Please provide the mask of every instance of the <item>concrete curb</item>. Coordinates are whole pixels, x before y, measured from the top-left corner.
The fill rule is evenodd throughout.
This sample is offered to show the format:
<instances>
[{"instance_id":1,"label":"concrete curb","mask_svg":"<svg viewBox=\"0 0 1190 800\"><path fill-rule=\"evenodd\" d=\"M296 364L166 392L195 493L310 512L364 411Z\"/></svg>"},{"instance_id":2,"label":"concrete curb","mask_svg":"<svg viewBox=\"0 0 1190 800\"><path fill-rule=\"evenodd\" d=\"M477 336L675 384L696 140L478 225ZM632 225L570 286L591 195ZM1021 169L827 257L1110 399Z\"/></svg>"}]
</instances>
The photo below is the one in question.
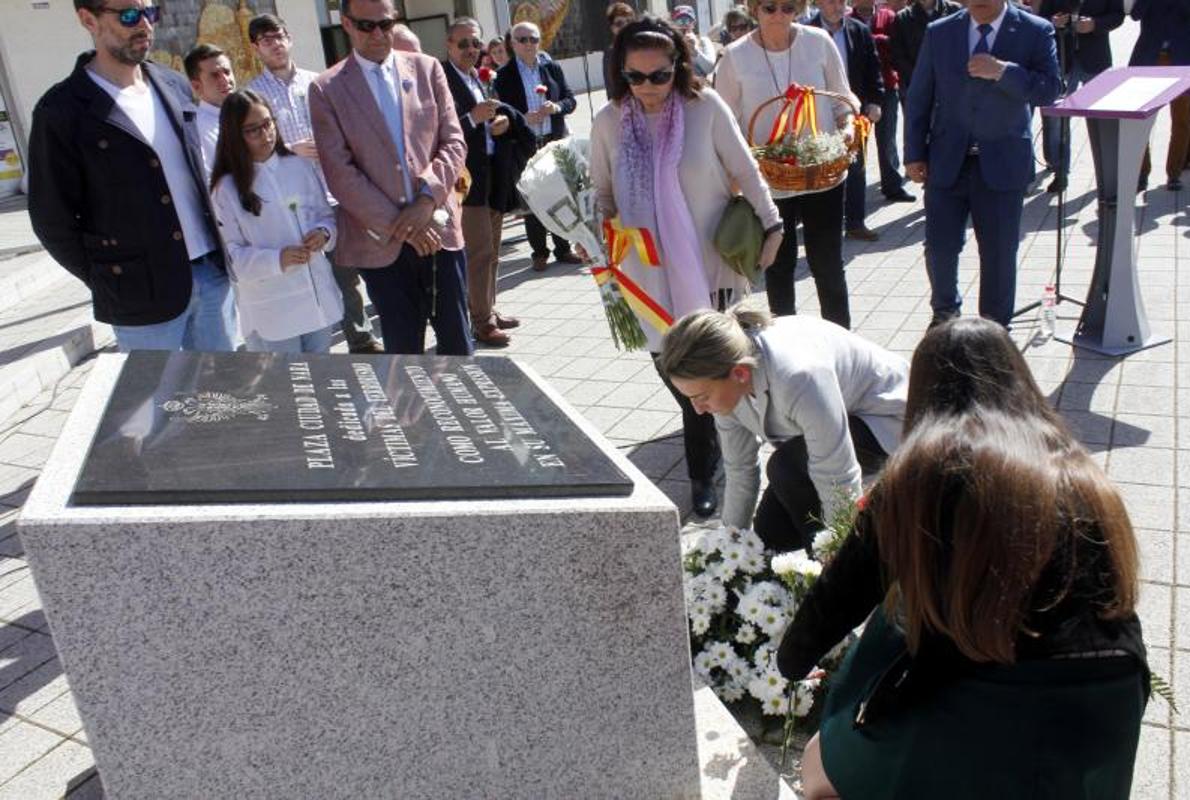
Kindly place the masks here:
<instances>
[{"instance_id":1,"label":"concrete curb","mask_svg":"<svg viewBox=\"0 0 1190 800\"><path fill-rule=\"evenodd\" d=\"M37 349L14 362L0 367L0 426L41 393L55 386L76 365L90 355L115 342L114 333L109 325L95 322L89 309L81 315L54 335L45 339Z\"/></svg>"}]
</instances>

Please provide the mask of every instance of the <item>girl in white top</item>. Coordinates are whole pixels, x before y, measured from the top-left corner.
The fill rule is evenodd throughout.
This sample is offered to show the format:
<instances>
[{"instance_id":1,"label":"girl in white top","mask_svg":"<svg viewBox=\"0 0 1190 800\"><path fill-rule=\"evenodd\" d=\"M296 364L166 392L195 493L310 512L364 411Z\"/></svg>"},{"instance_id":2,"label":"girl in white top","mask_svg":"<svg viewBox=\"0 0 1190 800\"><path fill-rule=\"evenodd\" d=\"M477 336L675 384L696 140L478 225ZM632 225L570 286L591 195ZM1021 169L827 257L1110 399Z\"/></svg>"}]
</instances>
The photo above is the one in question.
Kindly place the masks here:
<instances>
[{"instance_id":1,"label":"girl in white top","mask_svg":"<svg viewBox=\"0 0 1190 800\"><path fill-rule=\"evenodd\" d=\"M837 46L824 29L793 23L806 7L806 0L751 0L748 6L760 24L757 30L726 47L715 74L715 88L735 115L746 136L754 112L767 100L784 94L792 82L853 97ZM773 266L765 273L770 310L777 315L795 314L794 272L797 258L797 223L802 222L807 260L816 284L822 317L849 329L850 325L849 301L842 258L844 173L833 187L804 193L776 190L772 192L784 223L784 241ZM817 96L816 113L819 132L851 131L852 109L844 102ZM764 144L782 104L773 102L759 114L754 128L755 144Z\"/></svg>"},{"instance_id":2,"label":"girl in white top","mask_svg":"<svg viewBox=\"0 0 1190 800\"><path fill-rule=\"evenodd\" d=\"M212 176L212 193L217 220L229 255L238 311L249 350L257 352L330 352L333 326L343 318L342 299L324 251L333 249L336 234L335 219L314 166L305 159L294 156L281 139L268 103L253 90L240 90L228 96L221 107L219 139Z\"/></svg>"}]
</instances>

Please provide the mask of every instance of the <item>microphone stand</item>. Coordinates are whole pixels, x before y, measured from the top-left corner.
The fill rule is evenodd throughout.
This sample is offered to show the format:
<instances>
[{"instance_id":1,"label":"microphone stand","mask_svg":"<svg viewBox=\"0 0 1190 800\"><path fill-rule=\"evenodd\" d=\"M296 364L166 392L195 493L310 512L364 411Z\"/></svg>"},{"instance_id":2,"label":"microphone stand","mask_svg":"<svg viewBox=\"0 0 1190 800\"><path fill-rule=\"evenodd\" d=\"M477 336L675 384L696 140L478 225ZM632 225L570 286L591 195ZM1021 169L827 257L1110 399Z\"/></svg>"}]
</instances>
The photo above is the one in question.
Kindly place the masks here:
<instances>
[{"instance_id":1,"label":"microphone stand","mask_svg":"<svg viewBox=\"0 0 1190 800\"><path fill-rule=\"evenodd\" d=\"M1064 300L1083 307L1083 302L1074 297L1063 294L1061 290L1061 281L1064 256L1064 216L1066 185L1062 185L1057 194L1057 210L1055 268L1055 307ZM1066 79L1068 71L1068 61L1067 32L1071 38L1076 35L1073 30L1082 0L1077 0L1068 14L1068 23L1062 34L1056 37L1060 75L1063 82L1063 91L1060 100L1067 96ZM1072 158L1066 156L1069 145L1070 129L1070 120L1066 117L1060 117L1058 128L1058 149L1060 165L1065 167L1068 184ZM1014 319L1038 308L1042 305L1044 299L1038 299L1014 311L1010 317Z\"/></svg>"}]
</instances>

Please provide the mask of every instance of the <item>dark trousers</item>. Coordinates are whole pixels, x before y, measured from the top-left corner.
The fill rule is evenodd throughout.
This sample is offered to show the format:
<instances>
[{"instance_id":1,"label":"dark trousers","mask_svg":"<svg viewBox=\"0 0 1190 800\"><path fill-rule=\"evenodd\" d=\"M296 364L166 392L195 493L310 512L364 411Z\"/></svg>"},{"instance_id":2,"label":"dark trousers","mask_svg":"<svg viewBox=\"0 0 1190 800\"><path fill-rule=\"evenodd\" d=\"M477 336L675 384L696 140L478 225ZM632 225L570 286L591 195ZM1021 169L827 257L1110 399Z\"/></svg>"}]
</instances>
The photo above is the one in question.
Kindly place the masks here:
<instances>
[{"instance_id":1,"label":"dark trousers","mask_svg":"<svg viewBox=\"0 0 1190 800\"><path fill-rule=\"evenodd\" d=\"M794 279L797 256L797 225L800 220L804 230L806 256L818 293L822 317L846 328L850 327L849 299L842 257L843 209L844 186L840 185L830 190L775 200L782 219L784 237L774 263L764 274L770 311L775 315L793 315L796 309Z\"/></svg>"},{"instance_id":2,"label":"dark trousers","mask_svg":"<svg viewBox=\"0 0 1190 800\"><path fill-rule=\"evenodd\" d=\"M531 246L532 256L548 256L549 252L547 241L547 230L535 215L529 214L524 217L524 223L528 240ZM554 234L549 234L553 241L555 257L561 257L571 252L570 242Z\"/></svg>"},{"instance_id":3,"label":"dark trousers","mask_svg":"<svg viewBox=\"0 0 1190 800\"><path fill-rule=\"evenodd\" d=\"M691 401L674 386L665 374L658 369L658 373L666 387L671 393L681 409L683 424L683 439L688 476L692 480L713 481L721 456L718 436L713 414L700 414L694 408ZM659 354L652 353L655 368Z\"/></svg>"},{"instance_id":4,"label":"dark trousers","mask_svg":"<svg viewBox=\"0 0 1190 800\"><path fill-rule=\"evenodd\" d=\"M333 267L333 274L342 296L344 307L344 315L341 325L349 349L367 346L373 342L373 332L371 322L367 314L360 286L359 270L348 267Z\"/></svg>"},{"instance_id":5,"label":"dark trousers","mask_svg":"<svg viewBox=\"0 0 1190 800\"><path fill-rule=\"evenodd\" d=\"M781 552L810 547L815 532L822 529L822 504L809 474L807 449L804 437L796 437L779 445L769 458L766 468L769 483L758 505L753 528L769 549ZM867 424L859 417L849 416L848 421L851 438L857 459L864 474L874 474L882 468L887 455Z\"/></svg>"},{"instance_id":6,"label":"dark trousers","mask_svg":"<svg viewBox=\"0 0 1190 800\"><path fill-rule=\"evenodd\" d=\"M473 349L467 305L467 297L465 257L462 251L441 250L433 256L419 257L411 246L405 245L394 263L386 267L360 270L373 303L379 315L386 354L423 354L425 349L425 330L427 322L431 323L437 338L437 355L472 355Z\"/></svg>"},{"instance_id":7,"label":"dark trousers","mask_svg":"<svg viewBox=\"0 0 1190 800\"><path fill-rule=\"evenodd\" d=\"M875 136L880 176L881 192L887 197L898 194L902 188L905 178L900 172L900 162L897 145L897 135L899 111L901 100L899 90L886 90L881 107L881 119L875 126Z\"/></svg>"},{"instance_id":8,"label":"dark trousers","mask_svg":"<svg viewBox=\"0 0 1190 800\"><path fill-rule=\"evenodd\" d=\"M931 307L935 313L956 313L962 304L958 284L958 259L964 245L968 216L972 222L980 257L980 283L979 314L1006 326L1010 323L1015 300L1017 254L1024 195L1023 191L997 191L988 186L983 177L977 155L965 159L955 185L945 188L927 185L925 192L926 241L926 265L931 287Z\"/></svg>"},{"instance_id":9,"label":"dark trousers","mask_svg":"<svg viewBox=\"0 0 1190 800\"><path fill-rule=\"evenodd\" d=\"M850 230L864 227L866 215L866 147L865 151L861 151L849 167L845 181L844 224L845 229Z\"/></svg>"}]
</instances>

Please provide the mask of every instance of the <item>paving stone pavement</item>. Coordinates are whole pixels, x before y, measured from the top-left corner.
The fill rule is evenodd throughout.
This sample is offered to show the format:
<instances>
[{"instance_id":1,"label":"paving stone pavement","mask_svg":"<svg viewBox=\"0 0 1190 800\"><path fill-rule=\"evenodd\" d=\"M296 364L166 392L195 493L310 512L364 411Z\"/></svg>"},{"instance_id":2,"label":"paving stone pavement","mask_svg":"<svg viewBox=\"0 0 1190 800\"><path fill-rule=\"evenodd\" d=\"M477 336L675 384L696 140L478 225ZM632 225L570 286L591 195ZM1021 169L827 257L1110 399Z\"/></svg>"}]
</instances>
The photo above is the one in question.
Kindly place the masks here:
<instances>
[{"instance_id":1,"label":"paving stone pavement","mask_svg":"<svg viewBox=\"0 0 1190 800\"><path fill-rule=\"evenodd\" d=\"M1132 795L1139 800L1190 799L1190 608L1190 347L1190 281L1181 280L1179 267L1190 265L1190 193L1153 188L1140 197L1138 256L1140 283L1153 329L1174 337L1174 342L1121 359L1099 357L1041 337L1035 316L1023 316L1012 330L1040 384L1119 487L1137 529L1142 555L1141 611L1152 668L1172 685L1184 710L1176 717L1159 697L1147 706ZM87 376L91 361L83 363L0 426L0 800L102 797L86 736L60 667L15 528L18 512ZM668 494L689 522L689 493L680 438L680 414L644 353L618 353L611 344L592 278L580 268L553 264L545 273L532 272L522 239L505 250L499 283L501 310L524 320L508 349L481 353L516 356L541 374ZM874 164L869 172L869 225L881 235L876 243L844 243L854 323L859 333L908 357L931 316L921 246L924 224L922 204L881 205ZM1075 156L1063 221L1065 262L1062 290L1080 299L1085 294L1094 260L1095 211L1093 170L1082 124L1072 126ZM1058 217L1054 197L1037 190L1026 199L1017 304L1037 299L1054 272ZM977 258L972 240L962 258L961 277L967 310L977 305ZM1159 178L1169 134L1168 114L1162 111L1153 137ZM1136 30L1130 23L1114 35L1117 63L1124 63ZM799 313L818 313L811 281L798 283ZM1059 328L1076 322L1079 307L1065 302L1058 306ZM587 104L581 101L576 128L583 133ZM0 253L10 241L7 227L0 229ZM511 224L508 236L520 236L521 225Z\"/></svg>"}]
</instances>

